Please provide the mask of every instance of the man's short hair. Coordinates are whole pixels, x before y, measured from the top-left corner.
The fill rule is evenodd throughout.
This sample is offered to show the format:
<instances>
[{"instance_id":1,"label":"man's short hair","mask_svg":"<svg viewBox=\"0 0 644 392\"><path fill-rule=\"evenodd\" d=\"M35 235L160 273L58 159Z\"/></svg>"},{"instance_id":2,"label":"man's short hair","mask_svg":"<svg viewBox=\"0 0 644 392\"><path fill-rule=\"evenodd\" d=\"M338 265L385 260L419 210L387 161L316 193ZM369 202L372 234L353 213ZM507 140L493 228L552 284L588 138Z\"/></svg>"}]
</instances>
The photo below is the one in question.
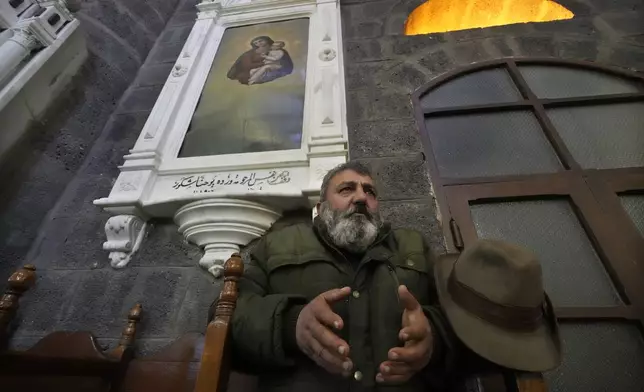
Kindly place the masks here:
<instances>
[{"instance_id":1,"label":"man's short hair","mask_svg":"<svg viewBox=\"0 0 644 392\"><path fill-rule=\"evenodd\" d=\"M365 165L357 161L350 161L339 165L332 169L324 176L321 187L320 198L320 202L326 201L326 195L332 178L338 174L345 171L350 170L355 172L363 176L367 176L375 180L372 174L370 169Z\"/></svg>"}]
</instances>

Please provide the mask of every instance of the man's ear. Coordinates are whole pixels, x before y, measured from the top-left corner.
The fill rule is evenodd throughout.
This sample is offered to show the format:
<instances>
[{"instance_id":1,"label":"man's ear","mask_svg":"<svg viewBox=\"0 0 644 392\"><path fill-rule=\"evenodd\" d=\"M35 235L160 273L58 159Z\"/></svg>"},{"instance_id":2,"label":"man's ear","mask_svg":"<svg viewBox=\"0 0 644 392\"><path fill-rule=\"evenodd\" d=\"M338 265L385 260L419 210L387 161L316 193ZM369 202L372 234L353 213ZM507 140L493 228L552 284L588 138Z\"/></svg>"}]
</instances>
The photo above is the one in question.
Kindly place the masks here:
<instances>
[{"instance_id":1,"label":"man's ear","mask_svg":"<svg viewBox=\"0 0 644 392\"><path fill-rule=\"evenodd\" d=\"M315 207L316 208L316 212L319 216L320 212L320 208L321 204L322 203L318 202Z\"/></svg>"}]
</instances>

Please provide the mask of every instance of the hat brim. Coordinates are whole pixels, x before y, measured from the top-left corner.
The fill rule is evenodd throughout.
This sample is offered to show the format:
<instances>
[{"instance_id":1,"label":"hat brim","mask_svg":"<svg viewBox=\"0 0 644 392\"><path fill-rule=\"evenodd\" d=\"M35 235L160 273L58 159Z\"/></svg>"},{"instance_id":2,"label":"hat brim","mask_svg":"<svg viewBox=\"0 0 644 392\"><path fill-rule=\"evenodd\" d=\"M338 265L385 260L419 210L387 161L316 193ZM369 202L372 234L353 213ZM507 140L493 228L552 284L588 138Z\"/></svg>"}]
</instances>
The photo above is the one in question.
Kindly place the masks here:
<instances>
[{"instance_id":1,"label":"hat brim","mask_svg":"<svg viewBox=\"0 0 644 392\"><path fill-rule=\"evenodd\" d=\"M553 369L561 363L561 344L554 314L550 311L542 321L538 328L526 332L503 329L490 323L462 308L456 304L447 289L448 278L459 255L450 255L441 258L437 264L435 276L439 295L440 302L456 334L466 346L479 355L490 361L502 366L519 370L534 372L541 372Z\"/></svg>"}]
</instances>

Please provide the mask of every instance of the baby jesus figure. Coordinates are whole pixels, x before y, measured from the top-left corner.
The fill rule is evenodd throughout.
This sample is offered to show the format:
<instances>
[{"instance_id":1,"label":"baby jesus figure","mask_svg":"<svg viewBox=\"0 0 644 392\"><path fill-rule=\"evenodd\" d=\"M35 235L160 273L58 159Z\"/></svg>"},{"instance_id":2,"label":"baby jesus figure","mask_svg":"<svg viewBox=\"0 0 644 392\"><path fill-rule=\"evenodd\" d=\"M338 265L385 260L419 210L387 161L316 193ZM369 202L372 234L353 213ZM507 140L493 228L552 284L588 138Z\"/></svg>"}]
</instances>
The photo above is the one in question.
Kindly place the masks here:
<instances>
[{"instance_id":1,"label":"baby jesus figure","mask_svg":"<svg viewBox=\"0 0 644 392\"><path fill-rule=\"evenodd\" d=\"M250 70L250 77L247 85L251 85L261 81L264 76L270 71L277 70L282 68L281 60L284 55L283 49L286 44L282 41L275 41L271 46L271 50L266 54L262 55L264 65L260 67L256 68Z\"/></svg>"}]
</instances>

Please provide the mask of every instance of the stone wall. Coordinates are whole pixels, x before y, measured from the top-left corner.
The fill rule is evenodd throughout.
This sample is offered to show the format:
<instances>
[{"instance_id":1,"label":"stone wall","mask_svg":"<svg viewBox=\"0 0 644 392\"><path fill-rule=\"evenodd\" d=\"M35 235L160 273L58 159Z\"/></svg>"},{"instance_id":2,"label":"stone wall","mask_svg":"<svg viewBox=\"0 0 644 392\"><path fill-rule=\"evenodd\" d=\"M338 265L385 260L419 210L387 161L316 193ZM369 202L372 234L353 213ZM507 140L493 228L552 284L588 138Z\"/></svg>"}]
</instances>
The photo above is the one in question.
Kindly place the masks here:
<instances>
[{"instance_id":1,"label":"stone wall","mask_svg":"<svg viewBox=\"0 0 644 392\"><path fill-rule=\"evenodd\" d=\"M410 99L410 93L439 75L472 63L509 56L532 56L584 60L636 70L644 70L644 3L640 0L557 0L576 14L573 20L536 24L524 24L437 34L413 36L402 36L405 19L423 0L341 0L344 42L350 158L368 162L378 175L384 188L382 194L384 214L396 224L417 228L424 232L438 253L444 251L443 239L430 186L429 177Z\"/></svg>"},{"instance_id":2,"label":"stone wall","mask_svg":"<svg viewBox=\"0 0 644 392\"><path fill-rule=\"evenodd\" d=\"M198 247L186 244L172 221L153 221L143 249L125 270L112 270L102 244L105 240L104 226L109 216L91 203L94 199L108 195L115 180L123 157L134 144L196 19L195 0L188 0L177 6L177 0L111 1L94 0L83 2L77 15L87 36L91 58L73 83L74 89L46 119L46 123L37 126L9 163L16 172L4 171L1 178L9 187L2 187L0 221L0 281L4 281L17 266L28 262L37 265L37 285L24 298L12 344L16 347L28 346L51 330L90 330L107 346L115 344L122 330L127 312L136 302L143 302L144 309L139 348L145 351L166 343L172 338L187 331L203 330L208 307L218 291L213 287L213 280L196 266L201 255Z\"/></svg>"}]
</instances>

